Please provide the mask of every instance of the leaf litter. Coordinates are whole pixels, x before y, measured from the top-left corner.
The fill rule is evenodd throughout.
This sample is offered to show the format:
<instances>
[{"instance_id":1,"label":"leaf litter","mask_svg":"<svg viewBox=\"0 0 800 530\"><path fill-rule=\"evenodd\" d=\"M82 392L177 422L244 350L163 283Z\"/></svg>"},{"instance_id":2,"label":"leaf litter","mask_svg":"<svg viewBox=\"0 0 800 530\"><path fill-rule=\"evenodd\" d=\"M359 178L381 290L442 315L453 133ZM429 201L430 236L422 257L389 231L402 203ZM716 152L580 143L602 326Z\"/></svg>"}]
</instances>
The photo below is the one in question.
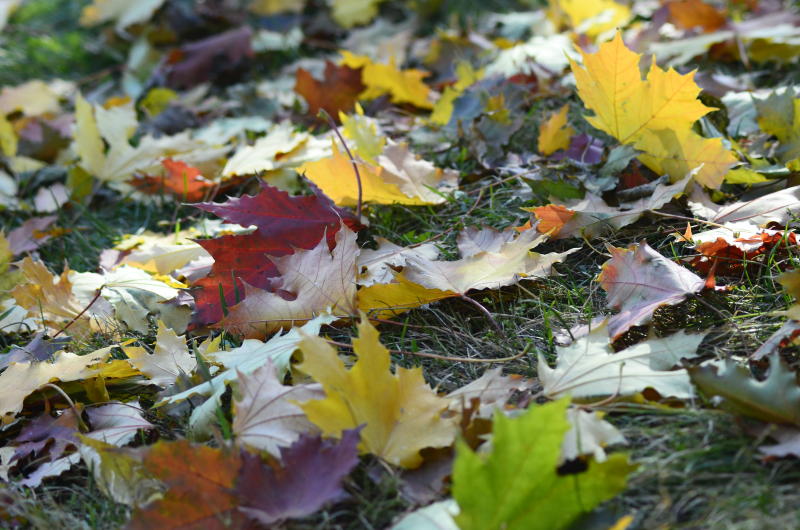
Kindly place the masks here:
<instances>
[{"instance_id":1,"label":"leaf litter","mask_svg":"<svg viewBox=\"0 0 800 530\"><path fill-rule=\"evenodd\" d=\"M593 519L610 528L648 527L667 501L643 510L634 499L660 464L631 432L657 417L738 417L742 436L756 434L754 467L800 456L798 428L796 229L800 100L785 73L800 54L800 15L778 1L723 6L711 0L673 0L642 6L609 0L550 0L546 9L490 2L452 17L450 3L255 1L240 4L93 1L70 24L116 53L119 66L87 79L25 79L0 91L2 327L0 475L14 493L92 477L98 494L126 507L113 525L134 528L246 528L303 525L415 528L566 528ZM29 1L0 6L0 31L16 32L30 20ZM670 515L672 523L715 524L713 506ZM33 513L0 503L2 518L35 525ZM405 497L393 499L384 481L394 481ZM779 74L752 71L775 64Z\"/></svg>"}]
</instances>

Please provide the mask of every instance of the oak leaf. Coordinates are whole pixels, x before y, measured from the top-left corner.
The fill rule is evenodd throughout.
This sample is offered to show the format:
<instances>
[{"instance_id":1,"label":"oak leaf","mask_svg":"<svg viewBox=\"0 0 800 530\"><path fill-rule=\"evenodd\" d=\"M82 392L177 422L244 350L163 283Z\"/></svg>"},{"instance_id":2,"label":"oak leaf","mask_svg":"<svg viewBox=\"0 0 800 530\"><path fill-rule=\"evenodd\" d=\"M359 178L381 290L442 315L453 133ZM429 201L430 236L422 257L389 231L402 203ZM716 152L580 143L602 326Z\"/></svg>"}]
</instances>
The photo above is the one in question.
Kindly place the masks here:
<instances>
[{"instance_id":1,"label":"oak leaf","mask_svg":"<svg viewBox=\"0 0 800 530\"><path fill-rule=\"evenodd\" d=\"M693 82L693 73L682 75L671 69L666 71L653 64L650 68L646 79L642 81L639 67L640 55L630 50L624 44L618 32L613 41L601 44L598 52L591 54L582 52L585 68L571 60L579 95L587 107L596 114L586 120L595 127L611 135L624 144L630 144L645 153L638 158L646 165L660 174L668 174L674 179L682 178L692 170L703 165L695 177L698 182L713 189L720 186L727 171L737 159L724 147L720 138L708 139L701 137L691 129L694 122L713 110L696 99L701 89Z\"/></svg>"},{"instance_id":2,"label":"oak leaf","mask_svg":"<svg viewBox=\"0 0 800 530\"><path fill-rule=\"evenodd\" d=\"M420 450L429 447L447 447L452 443L456 433L456 418L442 417L450 402L438 396L423 380L421 368L409 369L397 367L395 374L391 373L389 351L380 343L377 330L363 317L358 327L359 337L352 342L359 360L348 371L333 347L322 338L308 336L299 344L304 359L297 369L310 375L323 386L327 397L323 400L313 400L300 404L310 421L315 424L327 435L342 436L342 432L363 425L360 448L362 452L371 453L394 465L409 468L417 467L422 461Z\"/></svg>"}]
</instances>

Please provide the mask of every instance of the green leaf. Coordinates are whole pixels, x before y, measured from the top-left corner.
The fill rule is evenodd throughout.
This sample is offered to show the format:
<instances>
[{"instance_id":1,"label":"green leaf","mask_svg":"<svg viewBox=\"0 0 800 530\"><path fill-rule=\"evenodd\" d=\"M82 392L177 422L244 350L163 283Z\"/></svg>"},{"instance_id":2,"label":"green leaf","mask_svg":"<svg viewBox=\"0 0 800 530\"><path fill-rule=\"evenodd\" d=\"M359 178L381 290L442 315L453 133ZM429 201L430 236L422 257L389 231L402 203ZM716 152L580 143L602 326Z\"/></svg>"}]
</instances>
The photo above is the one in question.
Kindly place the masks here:
<instances>
[{"instance_id":1,"label":"green leaf","mask_svg":"<svg viewBox=\"0 0 800 530\"><path fill-rule=\"evenodd\" d=\"M721 363L710 363L688 368L691 380L707 398L718 396L724 398L723 407L736 413L773 423L788 423L800 425L800 387L795 373L784 365L777 354L769 356L770 362L770 370L766 379L762 381L755 379L748 368L729 359Z\"/></svg>"},{"instance_id":2,"label":"green leaf","mask_svg":"<svg viewBox=\"0 0 800 530\"><path fill-rule=\"evenodd\" d=\"M511 419L500 413L496 413L491 453L487 456L475 453L462 441L458 443L453 475L453 495L462 510L455 520L462 530L520 529L541 528L555 529L564 528L582 514L591 510L601 502L611 498L624 489L627 476L635 467L629 464L626 455L615 454L602 464L590 460L587 472L560 476L556 471L563 438L570 426L566 418L566 410L570 400L566 398L546 405L533 406L521 416Z\"/></svg>"}]
</instances>

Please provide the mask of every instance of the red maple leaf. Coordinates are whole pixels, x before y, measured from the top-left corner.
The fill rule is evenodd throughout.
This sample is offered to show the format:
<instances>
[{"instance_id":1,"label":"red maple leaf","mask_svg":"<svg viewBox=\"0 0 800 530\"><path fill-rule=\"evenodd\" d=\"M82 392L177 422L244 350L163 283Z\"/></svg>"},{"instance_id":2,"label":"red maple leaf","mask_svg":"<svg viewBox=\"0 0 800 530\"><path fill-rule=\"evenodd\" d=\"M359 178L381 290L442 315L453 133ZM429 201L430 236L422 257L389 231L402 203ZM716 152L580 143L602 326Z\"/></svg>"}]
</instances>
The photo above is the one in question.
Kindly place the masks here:
<instances>
[{"instance_id":1,"label":"red maple leaf","mask_svg":"<svg viewBox=\"0 0 800 530\"><path fill-rule=\"evenodd\" d=\"M258 228L248 235L229 235L198 241L216 260L208 276L197 281L192 292L196 302L195 326L217 322L224 316L223 303L228 307L244 299L244 282L262 289L271 290L272 281L279 273L269 256L277 257L291 254L297 249L313 249L324 235L331 250L335 245L335 234L343 222L353 230L359 229L360 225L353 214L336 206L320 191L315 189L315 195L291 197L288 193L262 183L262 189L258 195L230 199L223 203L202 203L194 206L219 216L227 222L248 226L254 225Z\"/></svg>"}]
</instances>

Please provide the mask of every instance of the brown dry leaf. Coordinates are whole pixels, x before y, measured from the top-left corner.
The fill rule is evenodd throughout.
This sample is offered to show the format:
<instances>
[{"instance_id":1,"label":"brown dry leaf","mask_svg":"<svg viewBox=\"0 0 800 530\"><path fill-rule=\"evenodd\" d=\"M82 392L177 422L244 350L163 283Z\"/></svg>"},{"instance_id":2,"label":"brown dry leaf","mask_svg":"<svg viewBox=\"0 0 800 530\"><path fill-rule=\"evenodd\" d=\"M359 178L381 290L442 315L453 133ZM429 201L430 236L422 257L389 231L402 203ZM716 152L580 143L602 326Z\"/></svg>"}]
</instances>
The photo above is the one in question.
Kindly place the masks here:
<instances>
[{"instance_id":1,"label":"brown dry leaf","mask_svg":"<svg viewBox=\"0 0 800 530\"><path fill-rule=\"evenodd\" d=\"M11 293L19 306L27 310L29 316L40 319L47 328L58 331L74 320L70 327L70 334L74 335L98 330L114 311L104 299L99 298L89 306L91 299L81 300L73 294L73 287L69 278L70 272L68 268L59 276L54 276L43 263L27 257L17 265L28 282L14 288Z\"/></svg>"},{"instance_id":2,"label":"brown dry leaf","mask_svg":"<svg viewBox=\"0 0 800 530\"><path fill-rule=\"evenodd\" d=\"M710 32L718 30L726 24L726 17L714 7L701 0L671 0L667 5L671 21L680 28L687 30L692 30L699 27L705 32Z\"/></svg>"},{"instance_id":3,"label":"brown dry leaf","mask_svg":"<svg viewBox=\"0 0 800 530\"><path fill-rule=\"evenodd\" d=\"M352 112L359 97L366 87L361 81L361 70L343 66L339 66L330 61L326 61L323 81L316 80L307 70L298 67L294 90L304 98L308 104L310 115L316 117L320 109L324 109L334 120L338 120L340 112Z\"/></svg>"}]
</instances>

